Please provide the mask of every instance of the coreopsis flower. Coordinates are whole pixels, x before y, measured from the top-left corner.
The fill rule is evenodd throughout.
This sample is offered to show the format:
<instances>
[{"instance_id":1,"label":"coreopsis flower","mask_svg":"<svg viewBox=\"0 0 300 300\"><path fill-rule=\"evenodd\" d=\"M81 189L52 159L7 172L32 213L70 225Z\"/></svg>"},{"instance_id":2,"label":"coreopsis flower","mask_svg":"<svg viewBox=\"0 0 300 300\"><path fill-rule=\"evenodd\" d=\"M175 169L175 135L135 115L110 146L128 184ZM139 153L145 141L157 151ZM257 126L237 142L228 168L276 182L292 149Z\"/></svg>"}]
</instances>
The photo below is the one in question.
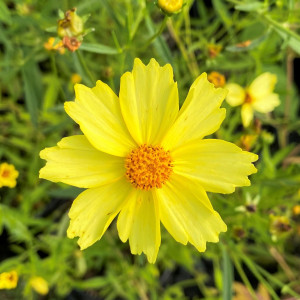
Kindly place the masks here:
<instances>
[{"instance_id":1,"label":"coreopsis flower","mask_svg":"<svg viewBox=\"0 0 300 300\"><path fill-rule=\"evenodd\" d=\"M66 10L64 18L58 21L58 25L57 32L59 37L62 38L62 43L65 48L72 52L76 51L80 46L82 42L84 34L84 23L81 17L79 17L76 13L76 8L71 9L67 11Z\"/></svg>"},{"instance_id":2,"label":"coreopsis flower","mask_svg":"<svg viewBox=\"0 0 300 300\"><path fill-rule=\"evenodd\" d=\"M15 169L14 165L13 165L5 162L0 164L0 188L4 186L11 187L9 188L14 188L16 185L16 180L19 174L19 172Z\"/></svg>"},{"instance_id":3,"label":"coreopsis flower","mask_svg":"<svg viewBox=\"0 0 300 300\"><path fill-rule=\"evenodd\" d=\"M211 43L207 45L208 52L208 56L211 58L213 58L217 57L220 53L223 47L222 46L218 44Z\"/></svg>"},{"instance_id":4,"label":"coreopsis flower","mask_svg":"<svg viewBox=\"0 0 300 300\"><path fill-rule=\"evenodd\" d=\"M162 11L169 15L176 13L178 13L181 9L183 5L183 0L158 0L157 3L158 7L162 9Z\"/></svg>"},{"instance_id":5,"label":"coreopsis flower","mask_svg":"<svg viewBox=\"0 0 300 300\"><path fill-rule=\"evenodd\" d=\"M299 204L294 206L293 205L292 211L294 216L299 216L300 214L300 205Z\"/></svg>"},{"instance_id":6,"label":"coreopsis flower","mask_svg":"<svg viewBox=\"0 0 300 300\"><path fill-rule=\"evenodd\" d=\"M82 80L81 76L77 73L73 73L71 77L71 81L73 85L77 83L80 83Z\"/></svg>"},{"instance_id":7,"label":"coreopsis flower","mask_svg":"<svg viewBox=\"0 0 300 300\"><path fill-rule=\"evenodd\" d=\"M232 193L237 186L249 186L250 182L247 176L257 171L252 162L258 159L257 155L243 151L235 145L225 141L213 139L202 139L217 130L225 117L225 109L220 106L228 91L220 88L216 89L207 79L207 75L203 73L194 82L181 109L179 107L177 84L173 79L173 70L169 64L161 67L153 58L146 67L139 59L135 59L133 71L125 73L121 78L119 98L104 82L98 81L93 89L79 84L75 85L76 100L65 103L65 110L73 120L79 124L83 134L64 138L54 147L44 149L40 154L41 158L48 160L46 166L40 170L40 177L55 182L61 182L87 189L76 198L69 212L70 224L67 233L69 238L79 237L78 243L83 250L100 239L114 218L118 215L117 227L120 238L125 243L128 239L132 254L146 253L149 262L154 263L161 243L160 222L176 240L183 244L191 243L200 251L205 251L207 242L218 242L220 232L226 232L226 226L217 212L213 208L205 192Z\"/></svg>"},{"instance_id":8,"label":"coreopsis flower","mask_svg":"<svg viewBox=\"0 0 300 300\"><path fill-rule=\"evenodd\" d=\"M0 274L0 289L12 289L16 288L18 281L18 274L15 270L8 272L4 272Z\"/></svg>"},{"instance_id":9,"label":"coreopsis flower","mask_svg":"<svg viewBox=\"0 0 300 300\"><path fill-rule=\"evenodd\" d=\"M214 71L210 73L209 73L207 78L209 82L213 83L216 88L220 87L224 87L226 82L225 76L224 75Z\"/></svg>"},{"instance_id":10,"label":"coreopsis flower","mask_svg":"<svg viewBox=\"0 0 300 300\"><path fill-rule=\"evenodd\" d=\"M63 54L65 53L65 49L63 44L62 41L59 41L59 42L55 44L55 38L53 37L49 37L48 41L45 43L44 44L44 48L49 51L57 51L61 54Z\"/></svg>"},{"instance_id":11,"label":"coreopsis flower","mask_svg":"<svg viewBox=\"0 0 300 300\"><path fill-rule=\"evenodd\" d=\"M277 79L276 75L266 72L257 77L250 85L250 86L245 89L239 85L235 83L230 83L225 86L229 91L226 100L231 106L235 106L242 105L241 112L242 122L244 127L248 127L253 119L254 111L262 113L268 113L272 111L280 104L279 95L273 92Z\"/></svg>"},{"instance_id":12,"label":"coreopsis flower","mask_svg":"<svg viewBox=\"0 0 300 300\"><path fill-rule=\"evenodd\" d=\"M288 217L284 216L280 216L270 215L270 231L272 235L272 239L273 241L277 241L278 238L282 236L285 236L285 234L291 231L292 227L290 223L290 219Z\"/></svg>"},{"instance_id":13,"label":"coreopsis flower","mask_svg":"<svg viewBox=\"0 0 300 300\"><path fill-rule=\"evenodd\" d=\"M49 291L49 287L47 282L44 278L37 276L33 277L32 277L29 282L31 286L38 294L43 295L47 295Z\"/></svg>"}]
</instances>

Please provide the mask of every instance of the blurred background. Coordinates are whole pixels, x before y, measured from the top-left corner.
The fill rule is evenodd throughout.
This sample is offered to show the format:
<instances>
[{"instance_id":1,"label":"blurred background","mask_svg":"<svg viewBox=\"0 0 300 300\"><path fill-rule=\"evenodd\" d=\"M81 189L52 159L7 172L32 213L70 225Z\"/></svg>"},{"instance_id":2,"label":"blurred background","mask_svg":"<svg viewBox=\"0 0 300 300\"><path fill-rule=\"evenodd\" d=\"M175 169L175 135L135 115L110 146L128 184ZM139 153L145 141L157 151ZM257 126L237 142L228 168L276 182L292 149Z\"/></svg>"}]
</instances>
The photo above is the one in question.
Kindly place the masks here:
<instances>
[{"instance_id":1,"label":"blurred background","mask_svg":"<svg viewBox=\"0 0 300 300\"><path fill-rule=\"evenodd\" d=\"M300 1L288 0L210 0L185 0L181 9L174 12L163 11L153 0L83 0L79 1L13 0L0 0L0 294L0 299L94 300L107 299L232 299L239 300L300 299L300 111L299 107ZM227 115L222 127L214 136L234 143L246 150L259 154L260 158L256 165L258 173L251 176L252 186L238 189L231 195L211 194L209 198L228 226L228 231L220 235L220 244L208 244L206 253L200 253L192 246L178 244L162 227L162 243L156 264L149 264L144 255L132 256L128 244L120 242L114 221L102 239L84 251L80 251L75 239L71 240L66 237L66 230L69 224L68 211L73 200L80 193L80 189L39 179L38 171L45 164L39 157L40 150L55 145L62 137L80 133L78 126L64 113L63 102L74 99L74 84L82 83L92 88L99 79L106 83L118 94L121 74L132 69L135 56L147 64L152 56L162 65L169 63L173 66L182 104L193 81L203 72L207 72L212 83L225 88L228 83L235 83L246 89L261 73L269 72L277 76L275 91L279 96L281 104L268 113L254 112L252 123L245 127L241 115L241 106L232 107L224 101Z\"/></svg>"}]
</instances>

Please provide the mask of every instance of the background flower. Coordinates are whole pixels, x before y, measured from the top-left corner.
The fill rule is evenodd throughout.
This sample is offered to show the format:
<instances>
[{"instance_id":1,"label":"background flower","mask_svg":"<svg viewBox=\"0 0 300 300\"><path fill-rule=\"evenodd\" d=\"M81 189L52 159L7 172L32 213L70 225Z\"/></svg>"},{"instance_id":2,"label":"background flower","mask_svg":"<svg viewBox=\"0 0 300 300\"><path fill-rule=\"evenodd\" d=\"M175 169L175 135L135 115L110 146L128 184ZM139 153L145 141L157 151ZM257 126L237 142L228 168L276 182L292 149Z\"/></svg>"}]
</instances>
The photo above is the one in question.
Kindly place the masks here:
<instances>
[{"instance_id":1,"label":"background flower","mask_svg":"<svg viewBox=\"0 0 300 300\"><path fill-rule=\"evenodd\" d=\"M229 91L226 100L231 106L235 106L242 105L241 114L242 120L244 127L248 127L252 121L254 112L255 111L262 113L268 113L272 111L280 104L279 95L273 92L275 85L277 81L276 75L267 72L260 75L251 83L249 87L244 89L239 85L235 83L230 83L225 86Z\"/></svg>"}]
</instances>

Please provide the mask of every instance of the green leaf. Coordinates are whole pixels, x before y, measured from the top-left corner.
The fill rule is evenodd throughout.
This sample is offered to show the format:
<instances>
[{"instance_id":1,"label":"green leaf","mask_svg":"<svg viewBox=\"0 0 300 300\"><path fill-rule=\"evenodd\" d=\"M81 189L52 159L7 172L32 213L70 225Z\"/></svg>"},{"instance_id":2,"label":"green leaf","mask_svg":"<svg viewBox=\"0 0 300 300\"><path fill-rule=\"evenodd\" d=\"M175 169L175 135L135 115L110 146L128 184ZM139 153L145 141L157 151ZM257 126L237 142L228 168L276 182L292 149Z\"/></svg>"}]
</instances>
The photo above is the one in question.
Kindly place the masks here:
<instances>
[{"instance_id":1,"label":"green leaf","mask_svg":"<svg viewBox=\"0 0 300 300\"><path fill-rule=\"evenodd\" d=\"M82 281L78 281L74 283L74 285L76 288L83 289L93 289L100 288L108 284L108 281L106 277L96 277Z\"/></svg>"},{"instance_id":2,"label":"green leaf","mask_svg":"<svg viewBox=\"0 0 300 300\"><path fill-rule=\"evenodd\" d=\"M3 1L0 1L0 21L1 21L9 25L13 24L12 23L10 12Z\"/></svg>"},{"instance_id":3,"label":"green leaf","mask_svg":"<svg viewBox=\"0 0 300 300\"><path fill-rule=\"evenodd\" d=\"M120 53L117 49L112 47L100 44L96 44L82 43L82 46L81 44L80 49L86 51L94 53L110 55L115 55Z\"/></svg>"},{"instance_id":4,"label":"green leaf","mask_svg":"<svg viewBox=\"0 0 300 300\"><path fill-rule=\"evenodd\" d=\"M239 4L235 5L235 9L237 10L244 11L255 11L259 10L265 6L264 3L257 1L255 1L255 2Z\"/></svg>"},{"instance_id":5,"label":"green leaf","mask_svg":"<svg viewBox=\"0 0 300 300\"><path fill-rule=\"evenodd\" d=\"M266 40L270 33L270 31L267 32L267 33L258 38L253 40L249 40L249 44L245 43L245 45L240 44L227 46L225 49L226 50L230 52L243 52L251 50L259 46L262 42Z\"/></svg>"},{"instance_id":6,"label":"green leaf","mask_svg":"<svg viewBox=\"0 0 300 300\"><path fill-rule=\"evenodd\" d=\"M42 90L41 75L37 66L35 62L31 60L26 63L22 68L22 75L24 84L25 96L25 100L27 109L30 115L31 120L35 127L38 123L38 116L39 108L42 98Z\"/></svg>"},{"instance_id":7,"label":"green leaf","mask_svg":"<svg viewBox=\"0 0 300 300\"><path fill-rule=\"evenodd\" d=\"M222 249L223 265L222 271L223 273L223 294L222 299L225 300L231 300L232 298L232 294L233 274L233 268L230 257L225 247L221 244Z\"/></svg>"}]
</instances>

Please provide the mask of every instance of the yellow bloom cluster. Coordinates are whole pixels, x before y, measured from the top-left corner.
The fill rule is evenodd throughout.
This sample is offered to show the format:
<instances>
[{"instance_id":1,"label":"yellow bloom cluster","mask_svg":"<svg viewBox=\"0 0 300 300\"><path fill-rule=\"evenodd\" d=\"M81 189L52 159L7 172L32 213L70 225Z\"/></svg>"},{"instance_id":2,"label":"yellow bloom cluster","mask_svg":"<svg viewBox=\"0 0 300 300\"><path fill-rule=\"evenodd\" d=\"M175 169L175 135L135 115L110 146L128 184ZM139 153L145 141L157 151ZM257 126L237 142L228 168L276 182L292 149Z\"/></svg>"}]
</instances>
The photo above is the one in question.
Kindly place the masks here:
<instances>
[{"instance_id":1,"label":"yellow bloom cluster","mask_svg":"<svg viewBox=\"0 0 300 300\"><path fill-rule=\"evenodd\" d=\"M45 295L48 294L49 290L49 287L47 281L41 277L37 276L31 278L29 284L30 282L31 287L39 294L41 295Z\"/></svg>"},{"instance_id":2,"label":"yellow bloom cluster","mask_svg":"<svg viewBox=\"0 0 300 300\"><path fill-rule=\"evenodd\" d=\"M1 273L0 276L0 289L11 289L16 288L18 281L18 276L17 272L13 270L13 271Z\"/></svg>"},{"instance_id":3,"label":"yellow bloom cluster","mask_svg":"<svg viewBox=\"0 0 300 300\"><path fill-rule=\"evenodd\" d=\"M226 100L231 106L235 106L242 105L241 114L242 120L244 127L248 127L252 121L254 112L255 111L262 113L268 113L272 111L280 104L279 95L273 92L277 79L276 75L266 72L257 77L250 85L248 88L244 88L239 85L235 83L230 83L225 86L229 91Z\"/></svg>"},{"instance_id":4,"label":"yellow bloom cluster","mask_svg":"<svg viewBox=\"0 0 300 300\"><path fill-rule=\"evenodd\" d=\"M55 44L55 38L53 37L49 37L48 41L45 43L44 44L44 48L49 51L57 51L61 54L63 54L65 53L65 49L63 44L62 41L59 41L59 42Z\"/></svg>"},{"instance_id":5,"label":"yellow bloom cluster","mask_svg":"<svg viewBox=\"0 0 300 300\"><path fill-rule=\"evenodd\" d=\"M146 253L149 262L155 263L161 241L160 224L162 223L175 240L185 245L189 242L200 251L205 251L207 242L218 242L220 232L225 232L227 228L220 215L213 209L206 192L233 193L236 187L251 185L247 176L257 171L252 163L258 159L257 155L244 151L232 143L214 139L202 139L217 130L225 117L225 109L220 107L227 93L226 89L216 88L207 79L206 73L201 74L192 85L185 101L180 110L177 84L174 80L172 67L168 64L162 67L153 59L145 66L139 59L135 59L133 70L124 74L121 78L119 97L104 82L98 81L93 89L79 84L75 85L76 100L65 103L65 110L73 120L79 124L83 134L63 138L56 146L42 150L40 156L48 162L40 171L40 177L55 182L61 182L87 189L76 198L69 212L70 224L67 233L70 238L79 237L78 243L83 250L100 239L114 218L118 216L117 227L120 238L125 243L128 239L132 254Z\"/></svg>"},{"instance_id":6,"label":"yellow bloom cluster","mask_svg":"<svg viewBox=\"0 0 300 300\"><path fill-rule=\"evenodd\" d=\"M0 164L0 188L4 186L11 187L9 188L14 188L16 185L16 178L18 177L19 173L15 168L14 165L9 164L5 163L1 163L3 164Z\"/></svg>"}]
</instances>

